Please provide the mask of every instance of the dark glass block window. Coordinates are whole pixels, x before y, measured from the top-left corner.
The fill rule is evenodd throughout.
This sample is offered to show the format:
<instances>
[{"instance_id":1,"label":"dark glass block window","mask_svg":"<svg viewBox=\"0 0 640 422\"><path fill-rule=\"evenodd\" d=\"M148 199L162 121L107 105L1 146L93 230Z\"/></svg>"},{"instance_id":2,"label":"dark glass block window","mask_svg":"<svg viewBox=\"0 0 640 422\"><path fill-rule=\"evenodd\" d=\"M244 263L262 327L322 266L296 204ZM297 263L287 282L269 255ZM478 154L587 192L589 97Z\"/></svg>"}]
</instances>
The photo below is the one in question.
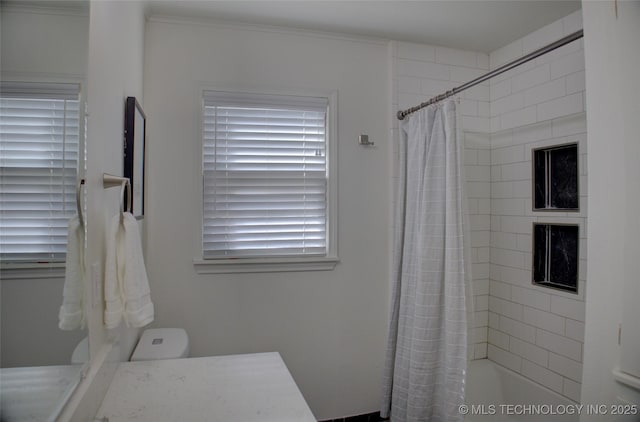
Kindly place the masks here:
<instances>
[{"instance_id":1,"label":"dark glass block window","mask_svg":"<svg viewBox=\"0 0 640 422\"><path fill-rule=\"evenodd\" d=\"M579 226L575 225L543 224L534 223L533 230L533 283L556 288L573 292L577 292L578 272L578 260Z\"/></svg>"},{"instance_id":2,"label":"dark glass block window","mask_svg":"<svg viewBox=\"0 0 640 422\"><path fill-rule=\"evenodd\" d=\"M578 177L578 150L577 143L559 146L533 150L534 188L534 210L578 210L579 206Z\"/></svg>"}]
</instances>

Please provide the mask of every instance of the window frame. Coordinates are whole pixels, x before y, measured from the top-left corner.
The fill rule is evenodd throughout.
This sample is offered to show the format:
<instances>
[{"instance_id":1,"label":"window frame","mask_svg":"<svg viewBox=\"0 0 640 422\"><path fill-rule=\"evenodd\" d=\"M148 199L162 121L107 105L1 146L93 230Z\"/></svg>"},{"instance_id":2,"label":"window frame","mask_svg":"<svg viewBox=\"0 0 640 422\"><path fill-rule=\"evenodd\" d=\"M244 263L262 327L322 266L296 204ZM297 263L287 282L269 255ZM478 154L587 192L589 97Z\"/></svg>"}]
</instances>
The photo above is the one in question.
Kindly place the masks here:
<instances>
[{"instance_id":1,"label":"window frame","mask_svg":"<svg viewBox=\"0 0 640 422\"><path fill-rule=\"evenodd\" d=\"M338 95L337 91L298 91L288 92L280 90L276 92L270 91L253 90L249 91L207 86L200 86L198 90L198 119L199 133L197 152L197 162L201 164L196 169L196 183L198 195L197 217L198 227L194 241L196 256L192 261L197 274L242 273L282 272L297 271L322 271L333 270L340 260L338 254L338 159L337 155L338 139L338 124L337 119ZM317 97L326 98L328 102L327 112L326 147L326 157L328 162L327 181L327 226L326 230L327 252L324 256L277 257L233 258L204 258L203 244L202 239L203 234L204 172L203 166L204 122L204 109L206 92L232 92L241 95L305 97Z\"/></svg>"},{"instance_id":2,"label":"window frame","mask_svg":"<svg viewBox=\"0 0 640 422\"><path fill-rule=\"evenodd\" d=\"M559 222L554 223L542 222L532 222L532 266L531 275L532 285L564 292L576 296L581 292L580 279L580 224ZM551 237L551 231L554 228L569 228L576 229L575 267L576 271L575 278L575 286L571 286L565 282L560 282L551 279L552 256ZM545 235L544 256L538 255L539 250L536 244L536 227L545 227ZM540 280L536 280L536 268L539 259L544 263L544 279Z\"/></svg>"},{"instance_id":3,"label":"window frame","mask_svg":"<svg viewBox=\"0 0 640 422\"><path fill-rule=\"evenodd\" d=\"M53 77L40 78L23 75L17 78L9 77L2 81L3 91L12 92L22 92L25 98L41 96L45 98L60 94L64 96L70 89L77 90L77 99L79 103L78 156L76 175L78 181L86 171L85 153L86 129L86 102L85 81L77 78ZM66 263L66 251L65 256L58 259L53 259L46 261L0 261L1 279L7 280L22 279L41 279L64 278Z\"/></svg>"},{"instance_id":4,"label":"window frame","mask_svg":"<svg viewBox=\"0 0 640 422\"><path fill-rule=\"evenodd\" d=\"M532 186L532 212L555 212L580 213L580 194L581 190L580 183L580 150L579 141L551 145L543 147L533 148L531 152ZM551 174L550 166L551 154L555 151L566 149L575 149L576 158L576 170L575 174L576 182L576 187L577 207L573 208L564 208L551 206L551 196L550 187L551 179L555 176ZM544 161L544 201L545 203L543 207L536 207L537 191L537 173L536 164ZM541 152L544 153L544 159L539 161L536 154Z\"/></svg>"}]
</instances>

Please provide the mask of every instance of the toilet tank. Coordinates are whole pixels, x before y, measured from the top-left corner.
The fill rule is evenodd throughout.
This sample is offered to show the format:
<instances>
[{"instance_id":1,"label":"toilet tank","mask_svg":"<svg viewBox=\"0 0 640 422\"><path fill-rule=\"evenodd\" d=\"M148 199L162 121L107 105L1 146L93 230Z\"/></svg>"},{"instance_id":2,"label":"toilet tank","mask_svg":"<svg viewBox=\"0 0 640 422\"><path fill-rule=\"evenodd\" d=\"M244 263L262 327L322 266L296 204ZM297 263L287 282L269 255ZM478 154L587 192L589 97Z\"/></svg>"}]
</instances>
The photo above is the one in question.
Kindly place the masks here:
<instances>
[{"instance_id":1,"label":"toilet tank","mask_svg":"<svg viewBox=\"0 0 640 422\"><path fill-rule=\"evenodd\" d=\"M181 328L159 328L155 329L148 329L144 331L131 357L130 361L138 361L168 359L183 358L188 357L189 351L189 341L188 336L185 330Z\"/></svg>"},{"instance_id":2,"label":"toilet tank","mask_svg":"<svg viewBox=\"0 0 640 422\"><path fill-rule=\"evenodd\" d=\"M88 337L84 337L78 344L75 348L72 354L71 360L71 364L74 365L79 364L83 364L89 361L89 350Z\"/></svg>"}]
</instances>

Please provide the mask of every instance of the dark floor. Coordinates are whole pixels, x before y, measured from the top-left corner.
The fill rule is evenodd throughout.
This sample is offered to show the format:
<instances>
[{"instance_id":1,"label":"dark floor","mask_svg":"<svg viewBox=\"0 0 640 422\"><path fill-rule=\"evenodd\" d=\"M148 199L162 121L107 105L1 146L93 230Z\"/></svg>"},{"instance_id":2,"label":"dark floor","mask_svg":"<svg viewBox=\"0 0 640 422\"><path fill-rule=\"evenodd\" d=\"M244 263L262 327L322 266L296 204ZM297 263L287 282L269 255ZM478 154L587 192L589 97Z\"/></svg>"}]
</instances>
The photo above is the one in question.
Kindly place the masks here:
<instances>
[{"instance_id":1,"label":"dark floor","mask_svg":"<svg viewBox=\"0 0 640 422\"><path fill-rule=\"evenodd\" d=\"M367 414L361 415L342 418L326 420L319 422L373 422L388 421L388 419L382 419L379 412L375 412Z\"/></svg>"}]
</instances>

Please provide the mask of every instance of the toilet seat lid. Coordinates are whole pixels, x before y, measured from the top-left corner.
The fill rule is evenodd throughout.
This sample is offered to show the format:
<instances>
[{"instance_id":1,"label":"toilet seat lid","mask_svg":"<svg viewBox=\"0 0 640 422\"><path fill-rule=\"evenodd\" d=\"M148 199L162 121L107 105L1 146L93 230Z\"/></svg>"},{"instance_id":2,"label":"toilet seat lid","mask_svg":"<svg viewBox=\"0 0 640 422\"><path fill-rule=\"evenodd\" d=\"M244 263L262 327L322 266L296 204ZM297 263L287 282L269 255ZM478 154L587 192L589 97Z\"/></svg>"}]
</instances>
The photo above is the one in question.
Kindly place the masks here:
<instances>
[{"instance_id":1,"label":"toilet seat lid","mask_svg":"<svg viewBox=\"0 0 640 422\"><path fill-rule=\"evenodd\" d=\"M187 357L189 349L189 342L187 334L185 330L181 328L160 328L158 329L148 329L144 331L131 357L131 361L166 359L182 358Z\"/></svg>"}]
</instances>

